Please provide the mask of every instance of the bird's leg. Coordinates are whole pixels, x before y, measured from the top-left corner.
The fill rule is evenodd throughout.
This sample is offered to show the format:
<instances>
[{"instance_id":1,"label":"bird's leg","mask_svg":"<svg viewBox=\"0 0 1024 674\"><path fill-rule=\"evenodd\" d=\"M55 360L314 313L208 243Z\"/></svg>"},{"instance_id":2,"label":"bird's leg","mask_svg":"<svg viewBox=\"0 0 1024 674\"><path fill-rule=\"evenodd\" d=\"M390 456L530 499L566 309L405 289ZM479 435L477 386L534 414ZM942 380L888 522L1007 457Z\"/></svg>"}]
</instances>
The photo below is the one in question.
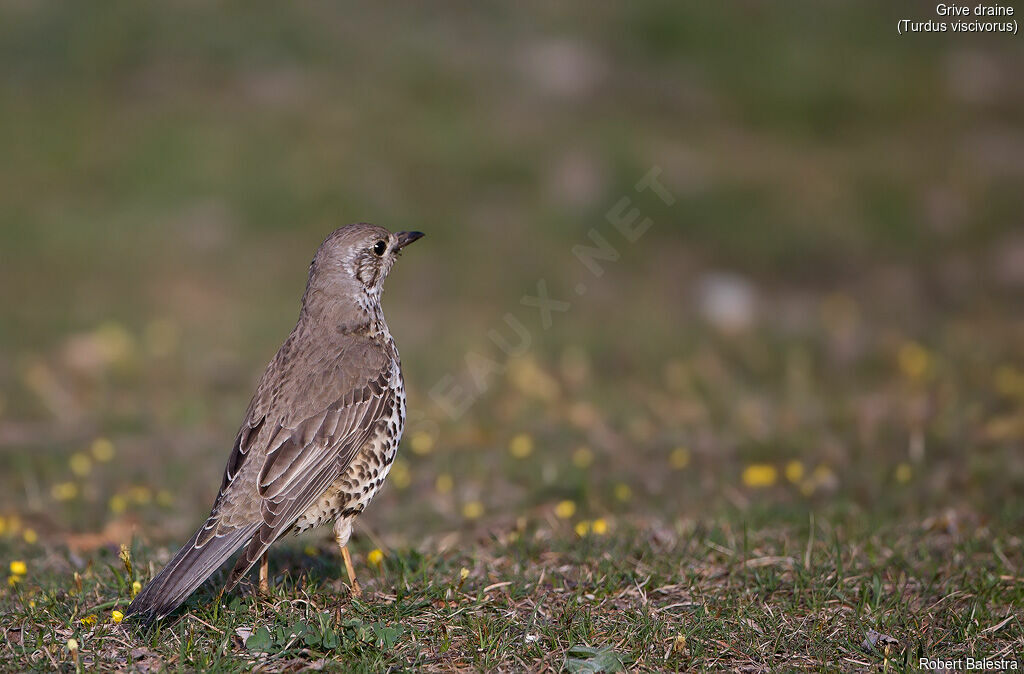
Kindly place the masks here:
<instances>
[{"instance_id":1,"label":"bird's leg","mask_svg":"<svg viewBox=\"0 0 1024 674\"><path fill-rule=\"evenodd\" d=\"M341 545L341 552L349 579L352 590L352 595L356 597L360 597L362 593L358 582L356 581L354 569L348 549L346 545Z\"/></svg>"},{"instance_id":2,"label":"bird's leg","mask_svg":"<svg viewBox=\"0 0 1024 674\"><path fill-rule=\"evenodd\" d=\"M270 594L269 574L268 563L268 551L265 551L260 559L259 574L259 594L266 595Z\"/></svg>"},{"instance_id":3,"label":"bird's leg","mask_svg":"<svg viewBox=\"0 0 1024 674\"><path fill-rule=\"evenodd\" d=\"M361 596L361 589L355 578L355 572L347 546L351 533L352 524L353 518L343 516L335 521L334 526L335 539L343 558L350 583L352 596L357 597Z\"/></svg>"}]
</instances>

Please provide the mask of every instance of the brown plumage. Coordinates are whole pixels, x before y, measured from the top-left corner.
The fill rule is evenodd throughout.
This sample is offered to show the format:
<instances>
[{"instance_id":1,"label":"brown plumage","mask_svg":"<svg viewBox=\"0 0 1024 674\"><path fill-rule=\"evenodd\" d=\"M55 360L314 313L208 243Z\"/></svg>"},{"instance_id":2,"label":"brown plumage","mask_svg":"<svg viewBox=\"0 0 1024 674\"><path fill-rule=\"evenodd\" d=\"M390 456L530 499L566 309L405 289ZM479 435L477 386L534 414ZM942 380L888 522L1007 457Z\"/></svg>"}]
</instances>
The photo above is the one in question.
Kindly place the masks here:
<instances>
[{"instance_id":1,"label":"brown plumage","mask_svg":"<svg viewBox=\"0 0 1024 674\"><path fill-rule=\"evenodd\" d=\"M404 427L405 395L399 356L380 307L381 286L402 248L423 235L417 232L392 233L370 224L354 224L337 229L322 244L313 259L297 325L263 373L234 443L210 517L132 602L126 613L152 621L172 612L237 550L243 549L224 589L228 592L262 556L261 587L266 583L266 553L271 544L290 530L302 530L332 521L354 592L359 592L346 547L352 523L380 487L393 460Z\"/></svg>"}]
</instances>

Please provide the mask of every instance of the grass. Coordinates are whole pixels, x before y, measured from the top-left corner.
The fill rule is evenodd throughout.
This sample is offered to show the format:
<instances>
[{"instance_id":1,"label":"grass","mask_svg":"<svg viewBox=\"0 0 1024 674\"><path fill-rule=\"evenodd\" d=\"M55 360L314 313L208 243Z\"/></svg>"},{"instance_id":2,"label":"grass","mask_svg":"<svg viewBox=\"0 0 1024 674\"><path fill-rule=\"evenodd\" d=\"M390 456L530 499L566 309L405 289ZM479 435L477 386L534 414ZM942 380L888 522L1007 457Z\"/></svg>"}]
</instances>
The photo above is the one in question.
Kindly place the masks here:
<instances>
[{"instance_id":1,"label":"grass","mask_svg":"<svg viewBox=\"0 0 1024 674\"><path fill-rule=\"evenodd\" d=\"M70 667L69 637L79 641L79 665L88 670L165 667L172 670L287 671L309 666L350 671L544 669L582 671L597 661L643 670L859 670L884 666L899 672L915 668L918 658L1014 658L1024 637L1019 608L1024 598L1024 579L1018 576L1024 556L1020 539L982 527L962 529L946 521L906 529L858 530L859 523L840 524L817 516L816 521L755 526L739 518L676 524L622 521L604 535L575 536L567 526L492 527L475 535L455 535L410 549L388 551L379 567L360 565L364 596L350 598L329 543L304 551L287 547L272 558L273 592L265 598L246 590L218 601L214 585L200 591L177 620L148 629L111 622L112 610L128 603L132 578L147 578L153 549L137 546L130 571L115 554L99 554L81 574L80 588L68 580L68 559L40 560L6 600L7 655L23 667L41 671ZM897 640L887 651L862 645L870 629Z\"/></svg>"},{"instance_id":2,"label":"grass","mask_svg":"<svg viewBox=\"0 0 1024 674\"><path fill-rule=\"evenodd\" d=\"M0 578L0 670L195 670L733 670L914 670L918 657L1022 658L1024 396L1019 161L1024 90L1015 86L1022 42L989 36L896 36L890 3L796 4L786 8L649 1L616 5L522 11L477 5L444 15L411 6L340 10L326 6L180 7L114 2L103 12L30 2L0 9L0 393ZM205 516L255 379L293 324L310 255L329 230L353 219L427 232L389 277L384 304L408 381L410 417L398 464L358 526L353 548L365 596L351 599L334 547L322 532L284 541L273 550L274 595L256 598L250 588L216 601L218 576L172 619L151 630L111 620ZM622 255L597 278L571 253L595 229ZM630 244L608 218L623 198L654 224ZM531 346L509 358L490 335L512 336L509 316L526 328ZM570 309L544 317L521 299L538 294L538 280ZM675 202L635 186L654 165ZM465 414L449 414L452 383L473 394ZM130 571L118 556L130 545Z\"/></svg>"}]
</instances>

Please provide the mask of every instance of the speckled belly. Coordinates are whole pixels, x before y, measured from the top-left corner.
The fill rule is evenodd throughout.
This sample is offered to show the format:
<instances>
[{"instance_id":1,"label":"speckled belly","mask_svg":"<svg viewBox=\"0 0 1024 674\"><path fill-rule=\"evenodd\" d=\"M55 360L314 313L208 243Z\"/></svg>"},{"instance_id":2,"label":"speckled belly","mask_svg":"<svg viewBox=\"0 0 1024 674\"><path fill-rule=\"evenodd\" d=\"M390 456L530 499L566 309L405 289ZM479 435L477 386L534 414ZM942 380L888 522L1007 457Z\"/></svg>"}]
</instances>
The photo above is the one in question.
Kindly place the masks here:
<instances>
[{"instance_id":1,"label":"speckled belly","mask_svg":"<svg viewBox=\"0 0 1024 674\"><path fill-rule=\"evenodd\" d=\"M354 517L363 511L381 487L395 458L404 427L405 415L405 398L403 389L396 391L398 402L390 418L380 421L377 435L366 443L347 469L310 508L297 519L292 531L299 532L330 523L339 518Z\"/></svg>"}]
</instances>

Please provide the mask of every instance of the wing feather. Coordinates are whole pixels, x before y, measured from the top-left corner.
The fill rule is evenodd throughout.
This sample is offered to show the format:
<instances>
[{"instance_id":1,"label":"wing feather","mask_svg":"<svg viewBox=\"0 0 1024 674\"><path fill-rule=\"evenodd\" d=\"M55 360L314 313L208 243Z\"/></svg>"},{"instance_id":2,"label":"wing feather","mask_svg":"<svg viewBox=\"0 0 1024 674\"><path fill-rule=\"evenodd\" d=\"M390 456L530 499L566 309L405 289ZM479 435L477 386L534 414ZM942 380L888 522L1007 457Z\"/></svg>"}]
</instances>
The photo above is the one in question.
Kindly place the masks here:
<instances>
[{"instance_id":1,"label":"wing feather","mask_svg":"<svg viewBox=\"0 0 1024 674\"><path fill-rule=\"evenodd\" d=\"M277 446L267 453L256 482L260 498L260 526L233 570L224 589L230 590L271 544L290 529L294 523L346 470L358 452L378 429L378 425L396 403L394 390L390 388L391 369L389 360L381 351L373 371L364 367L361 385L348 387L341 396L320 411L279 431L272 443Z\"/></svg>"},{"instance_id":2,"label":"wing feather","mask_svg":"<svg viewBox=\"0 0 1024 674\"><path fill-rule=\"evenodd\" d=\"M393 409L394 393L390 386L392 354L385 345L371 338L355 339L350 335L346 346L329 359L323 359L324 344L313 344L314 353L297 353L294 332L265 371L232 448L219 492L209 518L131 606L131 611L157 618L171 612L239 547L246 547L224 589L228 591L274 541L289 530L297 518L311 506L345 470L384 417L383 410Z\"/></svg>"}]
</instances>

